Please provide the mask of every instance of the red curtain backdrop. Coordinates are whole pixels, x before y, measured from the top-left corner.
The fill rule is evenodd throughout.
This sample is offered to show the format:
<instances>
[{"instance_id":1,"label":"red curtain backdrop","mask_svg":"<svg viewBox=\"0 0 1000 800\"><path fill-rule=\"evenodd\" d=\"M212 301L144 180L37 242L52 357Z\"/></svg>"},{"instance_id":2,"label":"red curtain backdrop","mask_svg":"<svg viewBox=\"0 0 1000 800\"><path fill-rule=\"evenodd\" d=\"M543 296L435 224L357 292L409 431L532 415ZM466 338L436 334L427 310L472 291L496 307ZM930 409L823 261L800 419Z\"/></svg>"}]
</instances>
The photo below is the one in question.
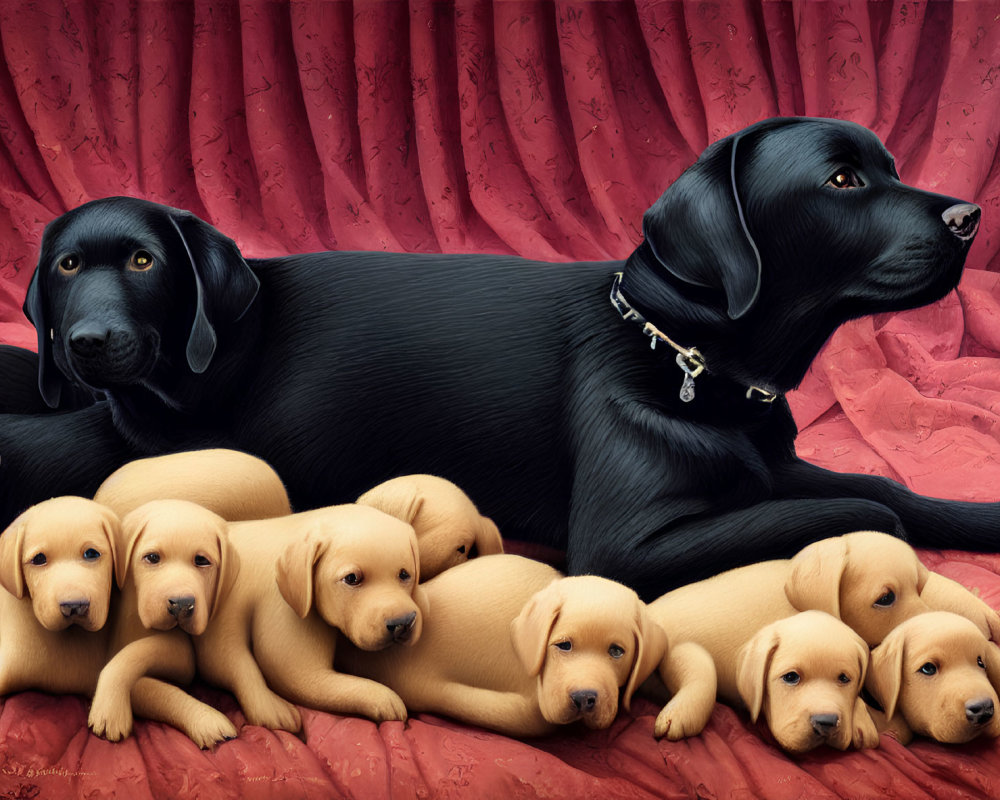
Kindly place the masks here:
<instances>
[{"instance_id":1,"label":"red curtain backdrop","mask_svg":"<svg viewBox=\"0 0 1000 800\"><path fill-rule=\"evenodd\" d=\"M34 347L34 334L19 310L45 222L68 208L98 197L127 193L190 209L223 229L251 256L324 249L511 252L544 260L621 259L639 242L641 214L708 143L772 114L847 118L874 129L895 155L904 181L982 204L985 216L960 290L930 309L854 322L838 332L793 400L803 456L833 469L888 474L921 491L949 497L1000 499L999 363L1000 177L996 149L1000 118L1000 3L979 1L781 2L531 2L195 2L107 0L92 2L1 2L0 20L0 341Z\"/></svg>"}]
</instances>

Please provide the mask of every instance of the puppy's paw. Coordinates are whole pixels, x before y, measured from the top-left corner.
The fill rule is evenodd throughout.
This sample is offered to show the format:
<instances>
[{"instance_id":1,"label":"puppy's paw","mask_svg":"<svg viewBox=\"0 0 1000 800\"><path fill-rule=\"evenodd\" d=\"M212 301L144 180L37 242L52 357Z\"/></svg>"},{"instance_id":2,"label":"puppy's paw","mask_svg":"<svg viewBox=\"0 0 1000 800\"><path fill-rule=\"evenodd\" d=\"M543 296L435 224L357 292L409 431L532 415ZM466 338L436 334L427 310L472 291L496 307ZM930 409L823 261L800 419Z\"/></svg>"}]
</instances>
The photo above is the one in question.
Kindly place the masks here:
<instances>
[{"instance_id":1,"label":"puppy's paw","mask_svg":"<svg viewBox=\"0 0 1000 800\"><path fill-rule=\"evenodd\" d=\"M214 709L209 708L204 710L185 724L183 730L200 749L210 749L221 742L233 739L239 735L235 726L226 715Z\"/></svg>"},{"instance_id":2,"label":"puppy's paw","mask_svg":"<svg viewBox=\"0 0 1000 800\"><path fill-rule=\"evenodd\" d=\"M108 697L107 693L103 694L98 693L95 697L90 710L88 720L88 726L96 735L101 736L110 741L119 741L129 736L133 728L133 715L131 705L127 696L119 697Z\"/></svg>"},{"instance_id":3,"label":"puppy's paw","mask_svg":"<svg viewBox=\"0 0 1000 800\"><path fill-rule=\"evenodd\" d=\"M244 713L249 724L262 726L274 730L285 730L296 734L302 727L301 716L298 709L292 704L275 694L269 693L265 695L259 695L242 704Z\"/></svg>"},{"instance_id":4,"label":"puppy's paw","mask_svg":"<svg viewBox=\"0 0 1000 800\"><path fill-rule=\"evenodd\" d=\"M875 722L867 708L862 706L860 710L856 708L853 721L854 729L851 744L854 748L863 749L878 747L879 741L879 732Z\"/></svg>"},{"instance_id":5,"label":"puppy's paw","mask_svg":"<svg viewBox=\"0 0 1000 800\"><path fill-rule=\"evenodd\" d=\"M701 733L708 721L708 716L700 706L690 703L671 701L659 713L654 724L654 736L659 739L664 737L671 741L675 741Z\"/></svg>"},{"instance_id":6,"label":"puppy's paw","mask_svg":"<svg viewBox=\"0 0 1000 800\"><path fill-rule=\"evenodd\" d=\"M379 686L372 696L363 713L374 721L380 723L386 721L405 721L407 717L407 710L403 701L395 692L388 688Z\"/></svg>"}]
</instances>

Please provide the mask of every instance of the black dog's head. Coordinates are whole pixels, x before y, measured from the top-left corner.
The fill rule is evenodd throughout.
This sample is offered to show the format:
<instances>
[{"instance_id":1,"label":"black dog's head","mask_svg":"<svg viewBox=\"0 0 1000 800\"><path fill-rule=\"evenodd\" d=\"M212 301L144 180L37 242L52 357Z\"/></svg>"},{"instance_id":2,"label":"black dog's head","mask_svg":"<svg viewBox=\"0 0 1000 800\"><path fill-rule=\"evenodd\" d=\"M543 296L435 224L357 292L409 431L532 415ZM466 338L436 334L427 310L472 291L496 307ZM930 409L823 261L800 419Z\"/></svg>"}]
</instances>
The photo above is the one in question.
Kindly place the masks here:
<instances>
[{"instance_id":1,"label":"black dog's head","mask_svg":"<svg viewBox=\"0 0 1000 800\"><path fill-rule=\"evenodd\" d=\"M647 212L643 221L650 269L635 269L624 286L656 324L669 328L662 316L677 310L677 291L699 306L697 313L724 326L734 337L728 344L715 343L715 353L704 352L710 345L687 342L702 349L710 368L724 366L731 376L749 383L769 382L783 390L797 384L815 353L838 324L865 314L911 308L939 299L957 284L979 221L980 209L971 203L913 188L900 182L892 157L872 131L854 123L817 118L777 118L761 122L711 145Z\"/></svg>"},{"instance_id":2,"label":"black dog's head","mask_svg":"<svg viewBox=\"0 0 1000 800\"><path fill-rule=\"evenodd\" d=\"M39 387L48 405L55 407L60 397L61 374L93 390L112 392L123 387L142 385L164 396L164 387L156 386L156 374L180 370L183 360L191 373L204 373L214 358L217 340L216 327L240 319L255 298L259 283L232 240L188 212L133 198L117 197L89 202L53 220L45 229L38 266L29 287L23 309L38 331Z\"/></svg>"}]
</instances>

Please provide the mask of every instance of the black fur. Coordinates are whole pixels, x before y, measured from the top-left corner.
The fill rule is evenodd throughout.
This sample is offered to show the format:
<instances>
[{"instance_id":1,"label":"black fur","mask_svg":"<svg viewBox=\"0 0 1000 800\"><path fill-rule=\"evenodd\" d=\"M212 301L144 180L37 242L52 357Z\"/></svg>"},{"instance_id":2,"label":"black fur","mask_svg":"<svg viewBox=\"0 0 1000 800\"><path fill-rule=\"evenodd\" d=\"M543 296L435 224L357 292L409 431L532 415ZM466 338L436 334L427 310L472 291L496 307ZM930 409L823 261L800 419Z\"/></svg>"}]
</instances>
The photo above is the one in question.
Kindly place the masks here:
<instances>
[{"instance_id":1,"label":"black fur","mask_svg":"<svg viewBox=\"0 0 1000 800\"><path fill-rule=\"evenodd\" d=\"M766 121L711 146L644 216L645 241L626 262L548 264L504 256L328 253L244 261L229 238L186 213L126 197L93 202L55 219L48 228L25 308L39 331L41 391L55 401L64 377L103 394L121 441L101 421L105 405L53 417L0 417L0 501L4 518L52 493L87 493L126 456L205 446L233 446L259 455L277 467L298 509L350 500L383 479L406 472L439 473L462 486L507 536L566 549L570 572L597 572L624 581L649 598L674 585L750 561L789 554L815 539L857 529L888 529L920 545L996 550L1000 506L920 498L887 479L831 474L795 458L795 427L784 399L768 404L745 397L749 385L780 393L796 387L819 348L839 323L861 315L916 306L939 298L957 283L979 215L973 206L947 224L942 215L962 202L900 184L889 155L871 131L846 122L794 118ZM677 397L683 375L669 346L651 348L638 323L623 320L608 301L613 275L621 269L624 298L668 336L700 351L708 365L689 404ZM137 249L154 258L147 272L126 268ZM58 265L70 253L80 260L72 275L61 274ZM827 183L838 172L850 179L845 189Z\"/></svg>"}]
</instances>

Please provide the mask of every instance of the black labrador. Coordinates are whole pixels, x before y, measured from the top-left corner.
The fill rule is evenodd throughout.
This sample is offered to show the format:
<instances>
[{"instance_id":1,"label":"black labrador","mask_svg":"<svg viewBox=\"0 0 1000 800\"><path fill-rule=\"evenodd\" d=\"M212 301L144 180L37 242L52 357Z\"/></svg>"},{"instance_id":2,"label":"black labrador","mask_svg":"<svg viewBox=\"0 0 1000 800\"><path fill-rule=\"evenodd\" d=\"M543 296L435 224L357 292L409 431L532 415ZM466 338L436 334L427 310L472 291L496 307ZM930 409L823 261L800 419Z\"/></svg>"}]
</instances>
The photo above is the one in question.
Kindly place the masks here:
<instances>
[{"instance_id":1,"label":"black labrador","mask_svg":"<svg viewBox=\"0 0 1000 800\"><path fill-rule=\"evenodd\" d=\"M39 332L39 387L51 405L68 383L104 396L96 406L62 414L0 417L0 500L4 517L52 493L90 493L115 464L133 455L207 446L232 446L262 456L279 470L298 509L348 501L381 480L406 472L438 473L463 486L506 536L565 549L570 573L596 572L631 584L647 599L683 582L759 559L784 556L819 538L858 529L893 531L919 545L991 550L1000 548L1000 505L951 502L919 497L889 479L827 472L795 457L795 426L783 394L798 384L818 350L840 322L863 315L909 308L938 299L956 285L979 222L979 207L901 184L891 157L874 134L855 124L825 119L783 118L763 122L711 145L644 215L645 240L625 262L550 264L497 255L429 255L335 252L246 261L231 240L187 212L128 198L97 200L60 216L47 227L25 308Z\"/></svg>"}]
</instances>

